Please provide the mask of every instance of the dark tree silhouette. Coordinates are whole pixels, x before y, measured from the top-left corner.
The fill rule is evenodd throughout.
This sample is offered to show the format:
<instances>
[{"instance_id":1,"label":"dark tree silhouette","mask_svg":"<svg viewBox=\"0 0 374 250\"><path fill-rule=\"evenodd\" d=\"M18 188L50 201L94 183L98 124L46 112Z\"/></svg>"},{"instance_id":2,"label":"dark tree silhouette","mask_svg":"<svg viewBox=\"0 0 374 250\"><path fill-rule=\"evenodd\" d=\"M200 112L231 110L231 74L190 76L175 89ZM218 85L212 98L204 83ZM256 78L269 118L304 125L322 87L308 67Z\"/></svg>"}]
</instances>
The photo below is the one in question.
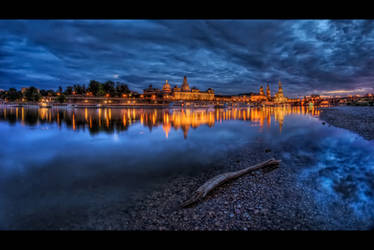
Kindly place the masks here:
<instances>
[{"instance_id":1,"label":"dark tree silhouette","mask_svg":"<svg viewBox=\"0 0 374 250\"><path fill-rule=\"evenodd\" d=\"M27 89L25 93L25 96L28 101L37 102L41 98L41 94L40 94L38 89L32 86L28 88Z\"/></svg>"}]
</instances>

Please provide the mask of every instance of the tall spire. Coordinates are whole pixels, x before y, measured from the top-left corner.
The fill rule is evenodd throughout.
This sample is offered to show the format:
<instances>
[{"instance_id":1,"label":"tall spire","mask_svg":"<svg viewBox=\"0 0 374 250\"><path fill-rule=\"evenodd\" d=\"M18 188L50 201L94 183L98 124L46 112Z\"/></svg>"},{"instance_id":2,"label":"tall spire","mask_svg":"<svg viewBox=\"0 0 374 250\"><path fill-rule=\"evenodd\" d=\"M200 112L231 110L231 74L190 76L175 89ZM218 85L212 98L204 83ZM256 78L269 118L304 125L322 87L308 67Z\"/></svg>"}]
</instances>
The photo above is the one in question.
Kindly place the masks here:
<instances>
[{"instance_id":1,"label":"tall spire","mask_svg":"<svg viewBox=\"0 0 374 250\"><path fill-rule=\"evenodd\" d=\"M278 93L283 93L282 84L280 80L279 79L279 84L278 82L279 88Z\"/></svg>"},{"instance_id":2,"label":"tall spire","mask_svg":"<svg viewBox=\"0 0 374 250\"><path fill-rule=\"evenodd\" d=\"M183 83L181 87L182 91L189 91L190 89L189 85L187 81L187 77L185 75L184 78Z\"/></svg>"},{"instance_id":3,"label":"tall spire","mask_svg":"<svg viewBox=\"0 0 374 250\"><path fill-rule=\"evenodd\" d=\"M258 94L263 95L264 95L264 93L263 86L260 86L260 93Z\"/></svg>"},{"instance_id":4,"label":"tall spire","mask_svg":"<svg viewBox=\"0 0 374 250\"><path fill-rule=\"evenodd\" d=\"M266 94L267 98L270 99L271 99L271 94L270 90L269 83L267 83Z\"/></svg>"}]
</instances>

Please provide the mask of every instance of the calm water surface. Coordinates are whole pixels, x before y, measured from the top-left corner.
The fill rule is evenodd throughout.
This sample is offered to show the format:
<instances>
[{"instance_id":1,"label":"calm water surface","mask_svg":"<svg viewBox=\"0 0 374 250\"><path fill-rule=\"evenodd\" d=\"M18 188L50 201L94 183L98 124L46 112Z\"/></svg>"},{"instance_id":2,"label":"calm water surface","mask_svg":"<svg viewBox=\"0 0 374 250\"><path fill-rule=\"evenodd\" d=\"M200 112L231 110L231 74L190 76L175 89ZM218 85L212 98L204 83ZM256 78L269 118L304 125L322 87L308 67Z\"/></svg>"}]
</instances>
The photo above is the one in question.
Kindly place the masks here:
<instances>
[{"instance_id":1,"label":"calm water surface","mask_svg":"<svg viewBox=\"0 0 374 250\"><path fill-rule=\"evenodd\" d=\"M322 207L329 207L336 199L347 203L359 218L371 221L374 217L374 141L368 141L357 135L346 130L323 125L318 118L319 110L296 107L287 107L256 109L196 109L192 110L132 109L77 109L57 108L47 109L0 106L0 229L21 228L28 223L29 218L40 216L50 216L66 218L67 214L80 213L116 202L130 202L132 195L147 193L172 176L182 174L195 175L205 168L217 166L228 154L259 138L271 148L280 152L283 163L297 167L297 159L303 159L298 180L310 186L313 194Z\"/></svg>"}]
</instances>

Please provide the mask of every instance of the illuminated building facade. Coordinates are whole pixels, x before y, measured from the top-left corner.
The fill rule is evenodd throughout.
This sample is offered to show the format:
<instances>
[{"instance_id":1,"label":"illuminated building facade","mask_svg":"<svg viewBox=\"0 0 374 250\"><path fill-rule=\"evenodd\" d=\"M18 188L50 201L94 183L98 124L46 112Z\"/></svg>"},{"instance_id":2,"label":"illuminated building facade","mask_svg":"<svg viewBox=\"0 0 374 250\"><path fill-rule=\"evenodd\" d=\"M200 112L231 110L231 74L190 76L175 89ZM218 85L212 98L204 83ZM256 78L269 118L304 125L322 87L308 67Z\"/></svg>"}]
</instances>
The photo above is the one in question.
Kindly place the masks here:
<instances>
[{"instance_id":1,"label":"illuminated building facade","mask_svg":"<svg viewBox=\"0 0 374 250\"><path fill-rule=\"evenodd\" d=\"M170 100L177 100L200 101L213 101L215 96L213 89L210 88L206 91L201 91L193 86L191 89L187 81L187 77L185 75L183 82L180 88L176 85L173 89L170 85L166 79L166 81L161 90L154 88L150 85L147 89L144 90L144 97L153 99L160 98Z\"/></svg>"},{"instance_id":2,"label":"illuminated building facade","mask_svg":"<svg viewBox=\"0 0 374 250\"><path fill-rule=\"evenodd\" d=\"M264 91L262 86L261 85L259 94L252 94L250 97L250 101L253 102L257 102L255 103L261 102L268 101L268 98L265 96Z\"/></svg>"},{"instance_id":3,"label":"illuminated building facade","mask_svg":"<svg viewBox=\"0 0 374 250\"><path fill-rule=\"evenodd\" d=\"M125 94L121 97L94 97L88 96L84 97L80 96L69 96L67 102L86 106L89 105L94 105L98 103L105 105L119 106L120 105L168 105L172 102L176 101L180 104L188 106L192 103L189 102L201 103L203 105L228 105L232 104L236 105L243 104L259 104L268 106L287 103L297 105L302 104L300 99L289 99L284 96L281 82L279 82L279 88L274 97L271 96L269 84L266 87L266 92L263 86L261 86L258 93L254 93L234 95L215 95L214 91L210 88L206 91L202 91L195 87L191 87L187 81L187 77L185 76L181 85L172 87L168 80L162 85L162 88L155 88L151 85L147 88L143 90L143 94ZM50 97L52 102L54 97Z\"/></svg>"},{"instance_id":4,"label":"illuminated building facade","mask_svg":"<svg viewBox=\"0 0 374 250\"><path fill-rule=\"evenodd\" d=\"M168 80L165 81L167 82L163 85L162 92L165 94L170 94L172 92L170 84L169 85Z\"/></svg>"},{"instance_id":5,"label":"illuminated building facade","mask_svg":"<svg viewBox=\"0 0 374 250\"><path fill-rule=\"evenodd\" d=\"M195 88L190 88L185 75L184 79L180 89L176 86L173 90L171 95L173 100L196 100L209 101L213 101L214 99L214 93L213 89L210 88L206 91L200 91L199 89Z\"/></svg>"},{"instance_id":6,"label":"illuminated building facade","mask_svg":"<svg viewBox=\"0 0 374 250\"><path fill-rule=\"evenodd\" d=\"M269 101L270 99L271 101L271 94L269 84L267 84L266 95Z\"/></svg>"},{"instance_id":7,"label":"illuminated building facade","mask_svg":"<svg viewBox=\"0 0 374 250\"><path fill-rule=\"evenodd\" d=\"M275 95L272 101L277 104L283 103L287 103L288 99L288 98L285 97L283 91L282 84L279 80L278 87L279 85L278 90L278 91Z\"/></svg>"},{"instance_id":8,"label":"illuminated building facade","mask_svg":"<svg viewBox=\"0 0 374 250\"><path fill-rule=\"evenodd\" d=\"M252 94L250 97L250 101L254 103L261 103L266 105L277 104L281 104L288 103L289 99L288 98L284 96L282 85L280 81L279 82L279 86L277 94L276 92L273 98L271 95L271 93L270 88L268 83L267 85L265 94L263 86L260 86L259 93L257 94Z\"/></svg>"}]
</instances>

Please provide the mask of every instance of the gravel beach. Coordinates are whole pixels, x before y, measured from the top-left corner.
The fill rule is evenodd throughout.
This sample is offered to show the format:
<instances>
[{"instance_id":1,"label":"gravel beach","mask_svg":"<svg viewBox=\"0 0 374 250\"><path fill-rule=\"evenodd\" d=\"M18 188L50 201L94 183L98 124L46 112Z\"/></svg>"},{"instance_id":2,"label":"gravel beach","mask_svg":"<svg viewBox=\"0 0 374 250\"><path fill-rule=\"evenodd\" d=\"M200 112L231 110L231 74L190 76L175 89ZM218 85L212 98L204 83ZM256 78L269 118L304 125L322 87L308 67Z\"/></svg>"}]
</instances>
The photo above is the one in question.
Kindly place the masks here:
<instances>
[{"instance_id":1,"label":"gravel beach","mask_svg":"<svg viewBox=\"0 0 374 250\"><path fill-rule=\"evenodd\" d=\"M311 191L315 188L311 182L309 186L296 180L298 173L308 159L297 158L293 166L281 163L279 167L269 172L264 172L260 170L223 185L211 193L201 202L187 208L180 208L180 204L189 198L193 192L208 179L218 174L229 171L235 171L271 158L280 159L280 152L276 149L269 151L261 142L257 142L234 154L230 154L223 165L203 172L197 176L181 176L173 178L158 191L153 192L140 200L133 200L131 207L124 204L113 204L92 212L85 223L75 224L70 224L59 229L96 230L148 230L205 231L231 231L294 230L348 230L367 229L373 226L368 222L356 221L350 209L336 200L336 208L329 215L317 205Z\"/></svg>"},{"instance_id":2,"label":"gravel beach","mask_svg":"<svg viewBox=\"0 0 374 250\"><path fill-rule=\"evenodd\" d=\"M325 121L331 125L337 127L344 128L359 134L363 137L368 140L374 140L374 107L370 106L340 106L338 107L324 108L321 110L320 119Z\"/></svg>"},{"instance_id":3,"label":"gravel beach","mask_svg":"<svg viewBox=\"0 0 374 250\"><path fill-rule=\"evenodd\" d=\"M255 143L249 144L239 152L229 153L226 161L222 165L204 172L197 176L189 177L184 176L171 179L169 183L162 190L151 193L146 198L134 203L135 205L125 209L119 204L102 211L102 216L93 215L85 227L93 229L136 230L211 230L215 231L228 230L354 230L373 228L369 222L356 221L350 209L336 200L336 208L328 214L316 204L311 191L314 187L312 183L308 185L296 181L299 171L308 160L307 158L298 157L292 167L282 161L278 169L265 173L261 170L241 177L218 188L210 194L201 202L189 208L180 208L180 204L189 198L193 191L210 178L223 172L239 170L270 158L281 159L281 151L287 151L287 145L281 145L277 148L269 150L260 140ZM336 107L322 110L321 119L335 126L346 128L356 132L368 139L374 139L374 126L370 126L374 121L374 107Z\"/></svg>"}]
</instances>

